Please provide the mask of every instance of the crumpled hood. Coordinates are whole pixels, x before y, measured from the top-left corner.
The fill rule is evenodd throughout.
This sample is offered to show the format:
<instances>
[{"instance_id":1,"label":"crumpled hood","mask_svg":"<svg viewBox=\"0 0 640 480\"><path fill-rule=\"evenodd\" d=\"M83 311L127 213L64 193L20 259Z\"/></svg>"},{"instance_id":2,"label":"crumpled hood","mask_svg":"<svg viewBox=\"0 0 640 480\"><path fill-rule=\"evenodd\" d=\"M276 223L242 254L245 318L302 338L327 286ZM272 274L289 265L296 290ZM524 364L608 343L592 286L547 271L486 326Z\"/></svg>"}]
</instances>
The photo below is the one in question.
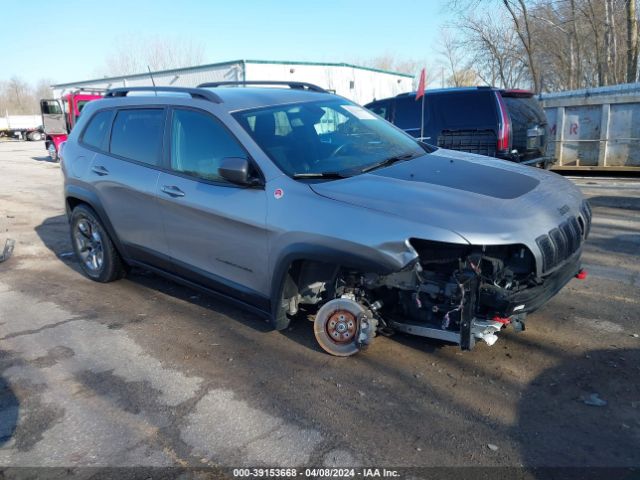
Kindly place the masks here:
<instances>
[{"instance_id":1,"label":"crumpled hood","mask_svg":"<svg viewBox=\"0 0 640 480\"><path fill-rule=\"evenodd\" d=\"M534 248L535 238L558 226L570 215L577 215L583 198L581 192L569 181L558 175L541 169L519 165L506 161L462 152L441 149L415 159L346 179L309 185L317 194L339 201L401 217L416 222L450 230L460 235L473 244L493 244L522 243Z\"/></svg>"}]
</instances>

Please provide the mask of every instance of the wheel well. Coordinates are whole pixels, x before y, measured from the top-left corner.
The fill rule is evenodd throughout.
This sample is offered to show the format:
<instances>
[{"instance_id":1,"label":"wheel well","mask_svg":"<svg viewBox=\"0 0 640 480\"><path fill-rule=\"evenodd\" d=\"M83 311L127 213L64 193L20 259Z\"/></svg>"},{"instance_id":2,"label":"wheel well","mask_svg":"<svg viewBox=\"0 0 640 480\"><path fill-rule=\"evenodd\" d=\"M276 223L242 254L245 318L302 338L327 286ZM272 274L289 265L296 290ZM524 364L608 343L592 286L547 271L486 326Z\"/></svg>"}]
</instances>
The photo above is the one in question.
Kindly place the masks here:
<instances>
[{"instance_id":1,"label":"wheel well","mask_svg":"<svg viewBox=\"0 0 640 480\"><path fill-rule=\"evenodd\" d=\"M88 203L80 199L73 197L67 197L66 199L67 213L70 214L78 205L83 204L90 206Z\"/></svg>"},{"instance_id":2,"label":"wheel well","mask_svg":"<svg viewBox=\"0 0 640 480\"><path fill-rule=\"evenodd\" d=\"M85 205L93 210L107 232L116 250L120 255L125 265L127 262L127 258L124 254L125 252L121 245L109 220L101 209L99 204L97 205L93 205L89 202L80 198L72 196L67 196L65 200L67 215L69 219L73 210L80 205Z\"/></svg>"},{"instance_id":3,"label":"wheel well","mask_svg":"<svg viewBox=\"0 0 640 480\"><path fill-rule=\"evenodd\" d=\"M321 299L322 293L333 287L337 275L341 267L340 265L333 263L307 259L298 259L291 263L286 276L292 281L286 281L283 290L283 298L290 298L297 295L301 303L306 303L315 304Z\"/></svg>"}]
</instances>

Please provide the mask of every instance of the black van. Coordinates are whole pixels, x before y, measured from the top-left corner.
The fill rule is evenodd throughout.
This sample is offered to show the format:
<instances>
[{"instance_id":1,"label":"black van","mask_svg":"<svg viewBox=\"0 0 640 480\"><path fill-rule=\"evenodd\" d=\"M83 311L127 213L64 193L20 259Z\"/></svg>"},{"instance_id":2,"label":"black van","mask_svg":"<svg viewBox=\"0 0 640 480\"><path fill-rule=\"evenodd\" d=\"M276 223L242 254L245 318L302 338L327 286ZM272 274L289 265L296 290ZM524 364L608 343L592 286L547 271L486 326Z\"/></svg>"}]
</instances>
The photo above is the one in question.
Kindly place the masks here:
<instances>
[{"instance_id":1,"label":"black van","mask_svg":"<svg viewBox=\"0 0 640 480\"><path fill-rule=\"evenodd\" d=\"M424 126L423 141L444 148L491 156L526 164L548 168L552 160L546 156L548 128L545 114L532 92L524 90L503 90L491 87L464 87L457 88L426 90L424 102ZM375 101L366 105L368 109L398 126L419 139L421 126L420 116L422 100L416 101L416 93L412 92L385 99Z\"/></svg>"}]
</instances>

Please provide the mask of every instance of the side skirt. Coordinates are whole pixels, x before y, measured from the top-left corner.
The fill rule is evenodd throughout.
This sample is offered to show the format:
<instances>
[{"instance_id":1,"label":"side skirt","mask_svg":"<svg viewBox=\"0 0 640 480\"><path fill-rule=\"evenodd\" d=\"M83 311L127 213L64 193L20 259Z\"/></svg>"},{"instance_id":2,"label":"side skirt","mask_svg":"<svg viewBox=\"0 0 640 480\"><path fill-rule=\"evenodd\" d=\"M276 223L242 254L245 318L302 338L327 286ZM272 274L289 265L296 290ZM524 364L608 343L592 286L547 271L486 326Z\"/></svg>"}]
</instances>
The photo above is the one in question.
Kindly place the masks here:
<instances>
[{"instance_id":1,"label":"side skirt","mask_svg":"<svg viewBox=\"0 0 640 480\"><path fill-rule=\"evenodd\" d=\"M271 313L255 305L218 291L187 279L183 277L140 261L127 259L128 264L146 269L163 277L188 287L202 292L220 300L227 302L261 317L267 321L271 321Z\"/></svg>"}]
</instances>

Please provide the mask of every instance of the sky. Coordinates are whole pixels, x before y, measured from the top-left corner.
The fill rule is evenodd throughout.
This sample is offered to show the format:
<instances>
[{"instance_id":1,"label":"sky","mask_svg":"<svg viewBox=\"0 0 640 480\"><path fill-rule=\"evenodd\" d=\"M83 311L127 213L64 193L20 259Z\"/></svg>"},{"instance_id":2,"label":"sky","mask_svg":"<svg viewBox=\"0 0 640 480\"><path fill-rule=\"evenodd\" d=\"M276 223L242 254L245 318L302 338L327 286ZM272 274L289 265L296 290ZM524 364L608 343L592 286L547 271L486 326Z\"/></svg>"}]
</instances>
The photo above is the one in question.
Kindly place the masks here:
<instances>
[{"instance_id":1,"label":"sky","mask_svg":"<svg viewBox=\"0 0 640 480\"><path fill-rule=\"evenodd\" d=\"M3 52L0 57L0 82L15 75L33 84L43 77L59 83L95 78L118 43L128 38L169 37L203 46L203 64L240 59L317 61L358 63L358 60L390 54L403 58L420 60L435 57L440 30L450 19L445 0L325 0L321 1L305 0L219 0L104 0L100 1L86 0L30 0L28 9L19 2L10 2L2 7L0 37Z\"/></svg>"}]
</instances>

